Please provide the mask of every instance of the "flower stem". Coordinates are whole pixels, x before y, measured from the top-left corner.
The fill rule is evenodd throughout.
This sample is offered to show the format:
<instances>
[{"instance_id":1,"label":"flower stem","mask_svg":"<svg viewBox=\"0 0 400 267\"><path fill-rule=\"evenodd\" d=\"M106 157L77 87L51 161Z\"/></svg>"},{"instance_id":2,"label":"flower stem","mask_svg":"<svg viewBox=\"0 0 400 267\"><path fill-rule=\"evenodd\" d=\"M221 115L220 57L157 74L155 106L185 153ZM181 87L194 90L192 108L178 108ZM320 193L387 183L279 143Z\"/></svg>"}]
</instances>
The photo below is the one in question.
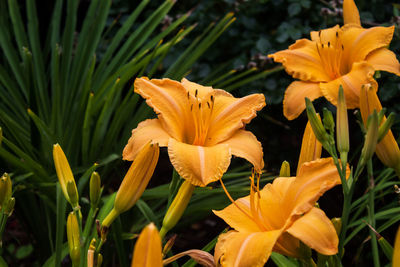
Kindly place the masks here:
<instances>
[{"instance_id":1,"label":"flower stem","mask_svg":"<svg viewBox=\"0 0 400 267\"><path fill-rule=\"evenodd\" d=\"M370 159L367 164L367 168L369 184L369 194L368 215L368 219L370 226L370 230L371 243L372 251L374 266L376 267L380 267L379 256L376 234L373 229L375 228L375 221L374 214L375 216L374 207L374 195L375 187L373 173L372 160Z\"/></svg>"}]
</instances>

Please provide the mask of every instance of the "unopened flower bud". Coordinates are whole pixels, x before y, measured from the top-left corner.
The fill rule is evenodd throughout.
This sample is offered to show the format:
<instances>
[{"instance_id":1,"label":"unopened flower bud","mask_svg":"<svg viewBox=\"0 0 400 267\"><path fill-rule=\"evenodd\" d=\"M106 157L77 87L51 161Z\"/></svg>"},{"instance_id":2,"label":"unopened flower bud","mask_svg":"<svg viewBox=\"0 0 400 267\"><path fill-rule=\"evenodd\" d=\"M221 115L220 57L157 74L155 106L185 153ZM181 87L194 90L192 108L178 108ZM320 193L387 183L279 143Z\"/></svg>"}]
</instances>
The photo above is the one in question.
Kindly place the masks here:
<instances>
[{"instance_id":1,"label":"unopened flower bud","mask_svg":"<svg viewBox=\"0 0 400 267\"><path fill-rule=\"evenodd\" d=\"M383 164L389 167L394 168L400 177L400 150L398 145L390 129L387 133L383 138L376 146L376 154ZM360 109L364 125L367 123L368 117L375 109L378 113L383 109L376 93L376 88L374 88L370 85L366 85L361 87L360 98ZM386 122L386 118L383 116L381 127Z\"/></svg>"},{"instance_id":2,"label":"unopened flower bud","mask_svg":"<svg viewBox=\"0 0 400 267\"><path fill-rule=\"evenodd\" d=\"M307 116L317 140L321 142L321 144L326 144L328 135L320 119L317 114L311 101L307 98L305 98L306 102L306 108Z\"/></svg>"},{"instance_id":3,"label":"unopened flower bud","mask_svg":"<svg viewBox=\"0 0 400 267\"><path fill-rule=\"evenodd\" d=\"M335 127L335 125L332 113L331 111L324 107L323 110L323 122L325 129L329 131L329 132L333 132Z\"/></svg>"},{"instance_id":4,"label":"unopened flower bud","mask_svg":"<svg viewBox=\"0 0 400 267\"><path fill-rule=\"evenodd\" d=\"M58 179L62 190L65 197L72 207L76 207L78 203L79 195L78 197L78 192L76 188L75 180L73 176L72 171L69 164L67 159L62 149L58 143L53 146L53 157L56 170ZM69 194L67 187L69 182L71 183L69 191L73 194L77 194L72 196L74 199L74 201L71 201L71 197Z\"/></svg>"},{"instance_id":5,"label":"unopened flower bud","mask_svg":"<svg viewBox=\"0 0 400 267\"><path fill-rule=\"evenodd\" d=\"M133 257L131 266L134 267L151 267L163 267L162 254L162 245L160 236L155 225L151 223L143 229L137 241L134 248Z\"/></svg>"},{"instance_id":6,"label":"unopened flower bud","mask_svg":"<svg viewBox=\"0 0 400 267\"><path fill-rule=\"evenodd\" d=\"M122 213L130 209L137 201L140 198L152 176L158 160L159 154L159 145L148 142L138 154L135 159L124 178L117 193L114 203L114 207L101 224L104 226L109 227L114 220Z\"/></svg>"},{"instance_id":7,"label":"unopened flower bud","mask_svg":"<svg viewBox=\"0 0 400 267\"><path fill-rule=\"evenodd\" d=\"M339 91L337 107L337 132L336 130L337 138L337 148L340 153L345 153L349 152L349 139L348 120L347 107L344 95L342 86L340 86Z\"/></svg>"},{"instance_id":8,"label":"unopened flower bud","mask_svg":"<svg viewBox=\"0 0 400 267\"><path fill-rule=\"evenodd\" d=\"M341 231L342 225L342 223L341 218L332 218L331 221L335 229L337 234L339 235Z\"/></svg>"},{"instance_id":9,"label":"unopened flower bud","mask_svg":"<svg viewBox=\"0 0 400 267\"><path fill-rule=\"evenodd\" d=\"M283 161L280 169L279 177L290 177L290 166L289 162L285 161Z\"/></svg>"},{"instance_id":10,"label":"unopened flower bud","mask_svg":"<svg viewBox=\"0 0 400 267\"><path fill-rule=\"evenodd\" d=\"M92 207L92 208L96 208L99 202L101 195L101 180L100 176L97 172L93 172L90 179L90 183L89 187L90 191L90 203Z\"/></svg>"},{"instance_id":11,"label":"unopened flower bud","mask_svg":"<svg viewBox=\"0 0 400 267\"><path fill-rule=\"evenodd\" d=\"M67 181L67 191L70 201L71 204L73 208L77 207L79 206L78 201L79 203L78 192L75 183L72 181Z\"/></svg>"},{"instance_id":12,"label":"unopened flower bud","mask_svg":"<svg viewBox=\"0 0 400 267\"><path fill-rule=\"evenodd\" d=\"M191 198L194 188L194 187L190 182L185 180L182 184L177 193L175 197L167 211L165 217L164 215L163 223L162 227L160 231L160 237L164 237L166 233L174 227L177 223L181 217L187 206Z\"/></svg>"},{"instance_id":13,"label":"unopened flower bud","mask_svg":"<svg viewBox=\"0 0 400 267\"><path fill-rule=\"evenodd\" d=\"M8 216L8 217L11 216L14 210L15 203L15 199L16 198L12 197L4 204L4 214Z\"/></svg>"},{"instance_id":14,"label":"unopened flower bud","mask_svg":"<svg viewBox=\"0 0 400 267\"><path fill-rule=\"evenodd\" d=\"M393 248L387 240L382 236L378 237L378 242L381 248L385 255L386 255L387 259L391 260L393 255Z\"/></svg>"},{"instance_id":15,"label":"unopened flower bud","mask_svg":"<svg viewBox=\"0 0 400 267\"><path fill-rule=\"evenodd\" d=\"M377 143L378 137L378 118L377 113L375 110L372 115L370 115L367 131L363 148L361 154L361 166L366 164L367 161L372 158L373 154L374 154Z\"/></svg>"},{"instance_id":16,"label":"unopened flower bud","mask_svg":"<svg viewBox=\"0 0 400 267\"><path fill-rule=\"evenodd\" d=\"M78 222L76 216L75 212L71 212L68 217L67 220L67 235L69 250L70 257L72 262L73 262L73 266L79 266L80 256L80 235Z\"/></svg>"},{"instance_id":17,"label":"unopened flower bud","mask_svg":"<svg viewBox=\"0 0 400 267\"><path fill-rule=\"evenodd\" d=\"M395 121L395 117L396 117L394 113L391 113L385 121L380 125L379 130L378 143L383 139L390 130Z\"/></svg>"},{"instance_id":18,"label":"unopened flower bud","mask_svg":"<svg viewBox=\"0 0 400 267\"><path fill-rule=\"evenodd\" d=\"M4 173L2 177L0 179L0 210L3 209L3 206L7 205L11 197L12 193L12 183L10 177L7 173Z\"/></svg>"},{"instance_id":19,"label":"unopened flower bud","mask_svg":"<svg viewBox=\"0 0 400 267\"><path fill-rule=\"evenodd\" d=\"M298 163L297 168L297 173L303 163L313 161L320 158L321 157L322 149L322 145L317 139L315 135L311 126L310 122L307 122L304 132L302 142L300 154ZM319 117L317 113L318 119Z\"/></svg>"}]
</instances>

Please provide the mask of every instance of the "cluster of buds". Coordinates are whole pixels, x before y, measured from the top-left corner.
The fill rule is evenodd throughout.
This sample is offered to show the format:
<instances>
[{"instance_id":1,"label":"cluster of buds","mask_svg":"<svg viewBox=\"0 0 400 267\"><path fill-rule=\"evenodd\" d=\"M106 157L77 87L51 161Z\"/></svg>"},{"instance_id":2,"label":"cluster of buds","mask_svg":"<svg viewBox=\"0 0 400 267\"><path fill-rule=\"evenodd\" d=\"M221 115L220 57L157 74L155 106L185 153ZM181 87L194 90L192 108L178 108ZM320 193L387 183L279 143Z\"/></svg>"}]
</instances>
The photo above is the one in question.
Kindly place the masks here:
<instances>
[{"instance_id":1,"label":"cluster of buds","mask_svg":"<svg viewBox=\"0 0 400 267\"><path fill-rule=\"evenodd\" d=\"M7 173L4 173L2 177L0 179L0 211L4 213L4 215L9 216L12 214L15 204L15 199L12 195L12 183L10 177Z\"/></svg>"}]
</instances>

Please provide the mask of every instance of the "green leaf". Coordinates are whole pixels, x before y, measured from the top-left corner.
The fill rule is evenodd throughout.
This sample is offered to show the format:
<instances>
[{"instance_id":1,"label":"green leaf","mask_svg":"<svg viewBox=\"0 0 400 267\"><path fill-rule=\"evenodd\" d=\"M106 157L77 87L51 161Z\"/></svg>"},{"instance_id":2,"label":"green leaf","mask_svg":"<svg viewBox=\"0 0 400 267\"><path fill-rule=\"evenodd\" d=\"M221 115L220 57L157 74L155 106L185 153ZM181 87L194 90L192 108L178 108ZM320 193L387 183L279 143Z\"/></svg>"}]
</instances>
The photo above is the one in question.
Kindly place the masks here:
<instances>
[{"instance_id":1,"label":"green leaf","mask_svg":"<svg viewBox=\"0 0 400 267\"><path fill-rule=\"evenodd\" d=\"M29 245L24 245L19 247L16 252L15 255L16 258L20 260L21 260L29 256L33 251L33 247L30 243Z\"/></svg>"}]
</instances>

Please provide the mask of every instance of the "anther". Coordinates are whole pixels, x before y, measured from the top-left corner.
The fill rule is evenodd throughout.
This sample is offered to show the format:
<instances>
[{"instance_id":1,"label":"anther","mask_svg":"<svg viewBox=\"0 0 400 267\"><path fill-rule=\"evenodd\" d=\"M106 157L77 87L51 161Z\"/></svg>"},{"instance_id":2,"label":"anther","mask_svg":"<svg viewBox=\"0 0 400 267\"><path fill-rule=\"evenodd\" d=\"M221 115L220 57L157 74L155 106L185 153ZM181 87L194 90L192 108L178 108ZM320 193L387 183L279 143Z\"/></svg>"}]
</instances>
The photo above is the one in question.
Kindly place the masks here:
<instances>
[{"instance_id":1,"label":"anther","mask_svg":"<svg viewBox=\"0 0 400 267\"><path fill-rule=\"evenodd\" d=\"M195 96L196 98L198 94L198 90L196 88L195 92Z\"/></svg>"},{"instance_id":2,"label":"anther","mask_svg":"<svg viewBox=\"0 0 400 267\"><path fill-rule=\"evenodd\" d=\"M342 47L342 50L344 50L344 48L343 43L341 47Z\"/></svg>"},{"instance_id":3,"label":"anther","mask_svg":"<svg viewBox=\"0 0 400 267\"><path fill-rule=\"evenodd\" d=\"M192 112L193 108L193 104L191 104L191 107L190 109Z\"/></svg>"},{"instance_id":4,"label":"anther","mask_svg":"<svg viewBox=\"0 0 400 267\"><path fill-rule=\"evenodd\" d=\"M338 32L336 32L336 38L338 38Z\"/></svg>"},{"instance_id":5,"label":"anther","mask_svg":"<svg viewBox=\"0 0 400 267\"><path fill-rule=\"evenodd\" d=\"M213 101L214 103L214 98L212 94L210 97L212 103Z\"/></svg>"},{"instance_id":6,"label":"anther","mask_svg":"<svg viewBox=\"0 0 400 267\"><path fill-rule=\"evenodd\" d=\"M209 102L207 102L208 108L211 108Z\"/></svg>"},{"instance_id":7,"label":"anther","mask_svg":"<svg viewBox=\"0 0 400 267\"><path fill-rule=\"evenodd\" d=\"M201 109L201 103L199 103L199 109Z\"/></svg>"},{"instance_id":8,"label":"anther","mask_svg":"<svg viewBox=\"0 0 400 267\"><path fill-rule=\"evenodd\" d=\"M321 47L324 48L324 44L321 44Z\"/></svg>"},{"instance_id":9,"label":"anther","mask_svg":"<svg viewBox=\"0 0 400 267\"><path fill-rule=\"evenodd\" d=\"M188 90L187 95L188 100L190 98L190 94Z\"/></svg>"},{"instance_id":10,"label":"anther","mask_svg":"<svg viewBox=\"0 0 400 267\"><path fill-rule=\"evenodd\" d=\"M328 47L330 47L330 42L328 42Z\"/></svg>"},{"instance_id":11,"label":"anther","mask_svg":"<svg viewBox=\"0 0 400 267\"><path fill-rule=\"evenodd\" d=\"M319 36L320 38L321 36L321 29L318 34Z\"/></svg>"}]
</instances>

